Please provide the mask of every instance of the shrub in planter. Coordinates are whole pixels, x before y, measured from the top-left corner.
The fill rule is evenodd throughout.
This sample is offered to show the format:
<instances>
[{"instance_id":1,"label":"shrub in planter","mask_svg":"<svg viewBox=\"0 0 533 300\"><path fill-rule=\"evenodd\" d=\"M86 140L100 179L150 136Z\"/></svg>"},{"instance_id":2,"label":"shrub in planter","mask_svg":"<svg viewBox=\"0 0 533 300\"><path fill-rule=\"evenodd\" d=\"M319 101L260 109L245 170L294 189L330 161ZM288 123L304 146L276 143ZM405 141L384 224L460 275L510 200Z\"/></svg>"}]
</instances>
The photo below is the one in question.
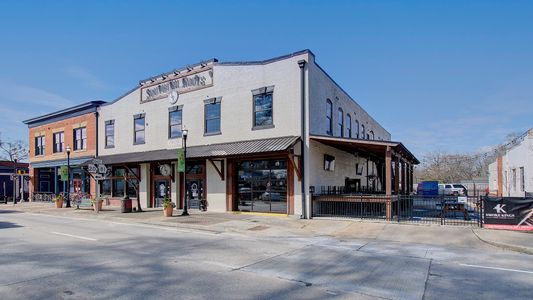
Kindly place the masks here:
<instances>
[{"instance_id":1,"label":"shrub in planter","mask_svg":"<svg viewBox=\"0 0 533 300\"><path fill-rule=\"evenodd\" d=\"M172 217L173 211L176 205L172 202L170 198L166 197L165 197L162 202L164 210L164 216L167 217Z\"/></svg>"},{"instance_id":2,"label":"shrub in planter","mask_svg":"<svg viewBox=\"0 0 533 300\"><path fill-rule=\"evenodd\" d=\"M51 200L56 203L56 208L62 208L64 200L64 196L61 194L59 194Z\"/></svg>"}]
</instances>

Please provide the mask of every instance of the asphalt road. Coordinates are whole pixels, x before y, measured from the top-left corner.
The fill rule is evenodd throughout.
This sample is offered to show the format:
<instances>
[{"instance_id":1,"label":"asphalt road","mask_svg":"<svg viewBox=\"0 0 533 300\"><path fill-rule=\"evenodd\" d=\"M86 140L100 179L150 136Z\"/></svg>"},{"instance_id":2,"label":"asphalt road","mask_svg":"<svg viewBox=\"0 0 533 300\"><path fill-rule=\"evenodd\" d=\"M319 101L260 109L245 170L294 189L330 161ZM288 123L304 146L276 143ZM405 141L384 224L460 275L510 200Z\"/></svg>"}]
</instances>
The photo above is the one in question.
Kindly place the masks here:
<instances>
[{"instance_id":1,"label":"asphalt road","mask_svg":"<svg viewBox=\"0 0 533 300\"><path fill-rule=\"evenodd\" d=\"M502 250L489 246L465 247L404 243L371 239L339 240L329 237L287 237L267 238L254 236L253 230L248 234L223 233L219 234L180 228L120 223L102 220L83 220L74 218L15 212L0 210L0 299L325 299L329 298L342 299L530 299L533 294L533 256Z\"/></svg>"}]
</instances>

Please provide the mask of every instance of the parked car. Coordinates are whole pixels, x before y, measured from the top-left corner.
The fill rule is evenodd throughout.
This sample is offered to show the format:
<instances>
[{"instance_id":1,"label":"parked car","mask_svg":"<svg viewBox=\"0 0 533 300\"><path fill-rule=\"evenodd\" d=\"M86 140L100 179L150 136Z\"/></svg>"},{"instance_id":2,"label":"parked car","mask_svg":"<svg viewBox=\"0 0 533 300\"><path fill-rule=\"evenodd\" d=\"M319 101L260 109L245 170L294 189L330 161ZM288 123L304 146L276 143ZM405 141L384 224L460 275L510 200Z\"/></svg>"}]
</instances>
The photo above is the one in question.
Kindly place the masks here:
<instances>
[{"instance_id":1,"label":"parked car","mask_svg":"<svg viewBox=\"0 0 533 300\"><path fill-rule=\"evenodd\" d=\"M439 184L438 187L438 191L439 195L447 195L460 196L467 195L467 190L463 185L459 184Z\"/></svg>"}]
</instances>

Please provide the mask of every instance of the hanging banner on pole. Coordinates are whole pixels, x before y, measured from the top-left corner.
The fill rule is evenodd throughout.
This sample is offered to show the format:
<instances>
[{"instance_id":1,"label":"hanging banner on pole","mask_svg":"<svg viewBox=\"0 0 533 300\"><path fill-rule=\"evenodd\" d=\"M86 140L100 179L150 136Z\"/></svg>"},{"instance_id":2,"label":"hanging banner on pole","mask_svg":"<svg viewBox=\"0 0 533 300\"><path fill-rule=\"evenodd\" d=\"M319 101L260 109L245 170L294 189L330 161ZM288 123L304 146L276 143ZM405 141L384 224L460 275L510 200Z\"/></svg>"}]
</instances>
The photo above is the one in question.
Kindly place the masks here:
<instances>
[{"instance_id":1,"label":"hanging banner on pole","mask_svg":"<svg viewBox=\"0 0 533 300\"><path fill-rule=\"evenodd\" d=\"M185 172L185 156L184 149L177 149L178 163L178 172Z\"/></svg>"},{"instance_id":2,"label":"hanging banner on pole","mask_svg":"<svg viewBox=\"0 0 533 300\"><path fill-rule=\"evenodd\" d=\"M62 181L67 181L68 179L68 170L67 166L61 166L59 170L59 174L61 178L59 179Z\"/></svg>"}]
</instances>

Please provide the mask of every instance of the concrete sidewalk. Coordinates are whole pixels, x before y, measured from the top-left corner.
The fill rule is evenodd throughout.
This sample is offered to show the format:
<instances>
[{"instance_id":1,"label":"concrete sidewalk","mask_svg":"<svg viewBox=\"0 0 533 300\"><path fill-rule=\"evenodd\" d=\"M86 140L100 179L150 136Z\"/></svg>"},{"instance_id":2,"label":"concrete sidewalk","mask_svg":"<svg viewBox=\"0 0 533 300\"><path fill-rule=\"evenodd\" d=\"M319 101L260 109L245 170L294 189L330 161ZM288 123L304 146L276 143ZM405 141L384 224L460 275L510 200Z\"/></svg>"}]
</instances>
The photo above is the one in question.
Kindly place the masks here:
<instances>
[{"instance_id":1,"label":"concrete sidewalk","mask_svg":"<svg viewBox=\"0 0 533 300\"><path fill-rule=\"evenodd\" d=\"M487 247L489 245L505 249L533 255L533 233L454 226L402 224L376 221L346 220L315 218L311 220L302 220L295 216L261 215L241 213L222 213L191 211L189 217L181 217L181 210L175 210L173 217L165 218L161 209L146 209L141 213L120 213L120 209L105 207L99 214L88 208L80 209L56 209L53 203L20 203L15 206L9 204L0 206L0 210L14 210L23 212L83 218L88 219L98 219L121 222L146 224L212 232L217 233L235 233L269 237L287 237L291 238L324 236L345 240L355 239L378 240L442 246L450 246L473 248Z\"/></svg>"}]
</instances>

